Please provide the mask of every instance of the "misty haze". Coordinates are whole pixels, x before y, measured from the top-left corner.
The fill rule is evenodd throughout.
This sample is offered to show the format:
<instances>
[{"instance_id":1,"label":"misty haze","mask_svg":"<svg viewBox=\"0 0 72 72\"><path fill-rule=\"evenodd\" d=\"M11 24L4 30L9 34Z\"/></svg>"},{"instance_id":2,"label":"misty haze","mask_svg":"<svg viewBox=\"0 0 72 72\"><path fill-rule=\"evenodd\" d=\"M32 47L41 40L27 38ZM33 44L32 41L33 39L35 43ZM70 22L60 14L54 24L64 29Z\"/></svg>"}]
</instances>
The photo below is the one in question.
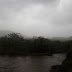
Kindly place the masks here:
<instances>
[{"instance_id":1,"label":"misty haze","mask_svg":"<svg viewBox=\"0 0 72 72\"><path fill-rule=\"evenodd\" d=\"M0 72L72 72L72 0L0 0Z\"/></svg>"}]
</instances>

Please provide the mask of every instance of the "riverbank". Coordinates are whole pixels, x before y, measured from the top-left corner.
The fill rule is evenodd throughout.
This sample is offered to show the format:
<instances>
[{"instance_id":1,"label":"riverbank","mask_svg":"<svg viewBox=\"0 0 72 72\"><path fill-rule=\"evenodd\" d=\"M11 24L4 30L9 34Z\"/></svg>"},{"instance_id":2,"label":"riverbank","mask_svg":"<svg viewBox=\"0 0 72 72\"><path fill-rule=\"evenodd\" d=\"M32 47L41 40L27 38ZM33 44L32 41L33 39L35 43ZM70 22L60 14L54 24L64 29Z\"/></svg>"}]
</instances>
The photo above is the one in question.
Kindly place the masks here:
<instances>
[{"instance_id":1,"label":"riverbank","mask_svg":"<svg viewBox=\"0 0 72 72\"><path fill-rule=\"evenodd\" d=\"M56 65L52 66L50 72L72 72L72 50L70 51L68 52L70 53L67 53L66 59L63 61L61 65Z\"/></svg>"},{"instance_id":2,"label":"riverbank","mask_svg":"<svg viewBox=\"0 0 72 72\"><path fill-rule=\"evenodd\" d=\"M48 53L37 53L25 54L17 53L19 54L11 53L7 54L9 53L0 53L0 56L54 56L52 54Z\"/></svg>"}]
</instances>

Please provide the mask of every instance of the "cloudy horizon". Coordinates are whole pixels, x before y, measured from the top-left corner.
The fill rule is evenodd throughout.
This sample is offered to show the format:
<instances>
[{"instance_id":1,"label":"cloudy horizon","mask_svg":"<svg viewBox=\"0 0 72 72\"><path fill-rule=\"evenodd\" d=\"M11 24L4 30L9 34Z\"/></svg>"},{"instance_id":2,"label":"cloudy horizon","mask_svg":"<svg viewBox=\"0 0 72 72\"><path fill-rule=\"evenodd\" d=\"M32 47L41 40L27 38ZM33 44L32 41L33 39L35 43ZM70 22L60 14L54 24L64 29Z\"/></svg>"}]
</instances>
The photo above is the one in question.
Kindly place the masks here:
<instances>
[{"instance_id":1,"label":"cloudy horizon","mask_svg":"<svg viewBox=\"0 0 72 72\"><path fill-rule=\"evenodd\" d=\"M32 36L37 36L52 37L65 37L72 36L72 7L71 9L72 5L72 0L0 0L0 30L9 30L17 32L31 37Z\"/></svg>"}]
</instances>

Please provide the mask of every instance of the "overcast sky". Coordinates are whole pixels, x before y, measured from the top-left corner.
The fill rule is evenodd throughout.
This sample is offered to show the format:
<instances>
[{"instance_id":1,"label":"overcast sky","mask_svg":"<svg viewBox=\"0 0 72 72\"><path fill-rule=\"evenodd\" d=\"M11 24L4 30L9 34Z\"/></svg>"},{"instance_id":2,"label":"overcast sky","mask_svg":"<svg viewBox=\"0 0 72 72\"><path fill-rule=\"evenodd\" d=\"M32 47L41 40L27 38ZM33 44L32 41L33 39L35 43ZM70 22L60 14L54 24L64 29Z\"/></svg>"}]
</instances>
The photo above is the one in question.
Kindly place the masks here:
<instances>
[{"instance_id":1,"label":"overcast sky","mask_svg":"<svg viewBox=\"0 0 72 72\"><path fill-rule=\"evenodd\" d=\"M15 31L19 33L19 32L25 35L30 36L38 36L53 37L63 37L72 36L72 0L0 0L0 30L10 30Z\"/></svg>"}]
</instances>

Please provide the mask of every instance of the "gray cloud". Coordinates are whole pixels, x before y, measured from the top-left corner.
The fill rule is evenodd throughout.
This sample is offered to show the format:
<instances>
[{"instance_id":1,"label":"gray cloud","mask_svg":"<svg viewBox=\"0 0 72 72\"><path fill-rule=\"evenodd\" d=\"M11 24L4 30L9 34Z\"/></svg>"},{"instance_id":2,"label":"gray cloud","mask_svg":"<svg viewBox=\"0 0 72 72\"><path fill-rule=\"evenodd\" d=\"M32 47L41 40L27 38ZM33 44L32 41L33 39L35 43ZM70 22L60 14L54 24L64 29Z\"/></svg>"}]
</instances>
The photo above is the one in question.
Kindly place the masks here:
<instances>
[{"instance_id":1,"label":"gray cloud","mask_svg":"<svg viewBox=\"0 0 72 72\"><path fill-rule=\"evenodd\" d=\"M55 23L56 24L72 24L72 1L70 0L61 0L60 4L59 2L58 8L54 16L53 20Z\"/></svg>"},{"instance_id":2,"label":"gray cloud","mask_svg":"<svg viewBox=\"0 0 72 72\"><path fill-rule=\"evenodd\" d=\"M48 37L46 36L70 36L72 33L71 34L72 28L72 7L71 9L72 5L72 1L70 0L0 0L0 28L1 30L4 29L6 30L7 29L15 31L20 32L29 36L40 36L40 35Z\"/></svg>"},{"instance_id":3,"label":"gray cloud","mask_svg":"<svg viewBox=\"0 0 72 72\"><path fill-rule=\"evenodd\" d=\"M8 14L15 11L19 11L23 8L27 7L29 4L38 3L48 3L56 1L54 0L0 0L0 19L3 18L1 19L5 18L6 20L7 14Z\"/></svg>"}]
</instances>

